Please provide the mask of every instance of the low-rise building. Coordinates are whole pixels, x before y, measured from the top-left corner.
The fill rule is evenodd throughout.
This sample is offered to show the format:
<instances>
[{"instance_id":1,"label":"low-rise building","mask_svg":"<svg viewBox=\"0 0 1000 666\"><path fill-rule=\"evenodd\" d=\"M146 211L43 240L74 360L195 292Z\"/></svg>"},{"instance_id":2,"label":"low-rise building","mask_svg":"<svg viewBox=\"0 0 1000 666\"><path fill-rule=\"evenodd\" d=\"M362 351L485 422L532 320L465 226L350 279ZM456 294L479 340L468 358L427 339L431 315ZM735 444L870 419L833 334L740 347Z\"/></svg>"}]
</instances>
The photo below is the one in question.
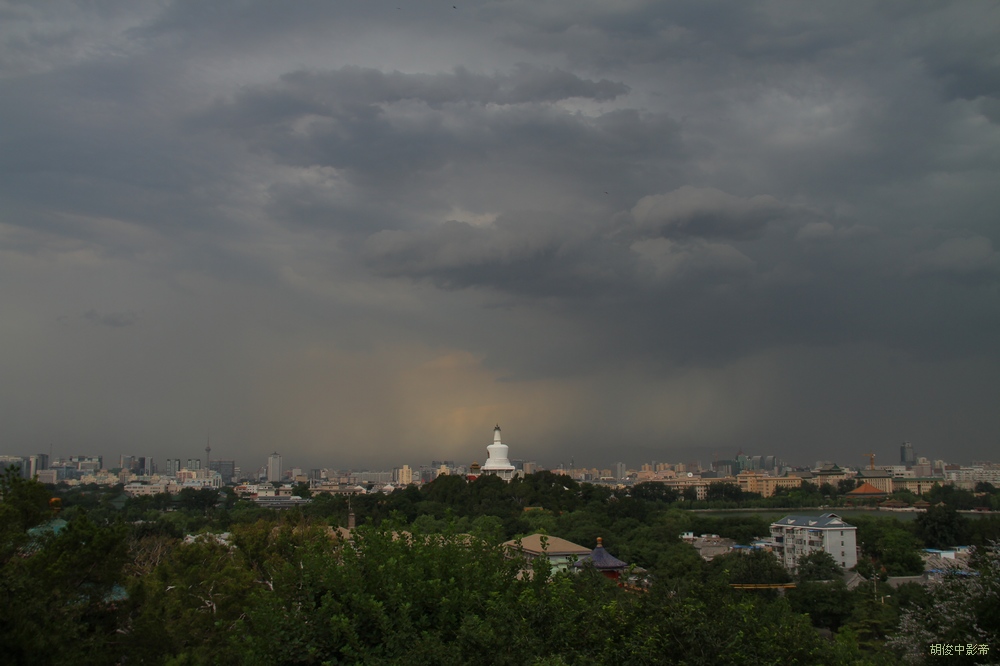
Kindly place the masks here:
<instances>
[{"instance_id":1,"label":"low-rise building","mask_svg":"<svg viewBox=\"0 0 1000 666\"><path fill-rule=\"evenodd\" d=\"M872 469L859 471L856 478L863 483L867 483L888 495L893 492L893 479L892 475L884 470Z\"/></svg>"},{"instance_id":2,"label":"low-rise building","mask_svg":"<svg viewBox=\"0 0 1000 666\"><path fill-rule=\"evenodd\" d=\"M712 483L724 483L737 484L737 479L734 477L714 477L696 476L689 472L690 476L684 475L662 480L654 479L674 489L677 493L682 495L686 489L691 488L695 489L695 498L698 500L706 500L708 487Z\"/></svg>"},{"instance_id":3,"label":"low-rise building","mask_svg":"<svg viewBox=\"0 0 1000 666\"><path fill-rule=\"evenodd\" d=\"M845 498L849 504L860 502L869 504L876 503L885 499L888 497L888 493L873 485L867 482L862 482L857 488L845 494Z\"/></svg>"},{"instance_id":4,"label":"low-rise building","mask_svg":"<svg viewBox=\"0 0 1000 666\"><path fill-rule=\"evenodd\" d=\"M995 486L1000 486L1000 465L989 463L984 463L969 467L958 467L950 470L948 465L944 473L945 478L959 488L973 490L977 483L984 482L990 483Z\"/></svg>"},{"instance_id":5,"label":"low-rise building","mask_svg":"<svg viewBox=\"0 0 1000 666\"><path fill-rule=\"evenodd\" d=\"M855 477L854 471L841 468L837 465L832 463L825 463L812 470L812 482L819 486L825 484L829 484L836 487L840 482Z\"/></svg>"},{"instance_id":6,"label":"low-rise building","mask_svg":"<svg viewBox=\"0 0 1000 666\"><path fill-rule=\"evenodd\" d=\"M137 482L127 483L122 490L131 497L145 496L149 496L163 493L167 493L171 491L171 485L165 480L158 483L148 484ZM172 491L177 492L176 487Z\"/></svg>"},{"instance_id":7,"label":"low-rise building","mask_svg":"<svg viewBox=\"0 0 1000 666\"><path fill-rule=\"evenodd\" d=\"M709 561L718 556L727 554L732 551L736 543L734 540L720 537L718 534L703 534L700 536L696 536L692 533L688 532L681 535L683 541L692 545L704 560Z\"/></svg>"},{"instance_id":8,"label":"low-rise building","mask_svg":"<svg viewBox=\"0 0 1000 666\"><path fill-rule=\"evenodd\" d=\"M274 496L259 496L253 500L258 506L280 509L284 509L309 504L312 500L308 498L303 498L291 495L276 495Z\"/></svg>"},{"instance_id":9,"label":"low-rise building","mask_svg":"<svg viewBox=\"0 0 1000 666\"><path fill-rule=\"evenodd\" d=\"M917 495L921 495L928 492L935 484L942 485L951 485L951 482L940 478L902 477L893 478L893 492L908 491Z\"/></svg>"},{"instance_id":10,"label":"low-rise building","mask_svg":"<svg viewBox=\"0 0 1000 666\"><path fill-rule=\"evenodd\" d=\"M511 551L521 551L529 560L542 557L547 558L554 569L563 570L580 559L591 554L591 549L582 546L557 537L540 534L535 534L516 540L511 540L504 543L503 547Z\"/></svg>"},{"instance_id":11,"label":"low-rise building","mask_svg":"<svg viewBox=\"0 0 1000 666\"><path fill-rule=\"evenodd\" d=\"M776 477L762 474L752 471L743 471L736 477L741 491L760 494L764 498L773 496L778 488L796 488L801 487L803 480L801 476L790 476Z\"/></svg>"},{"instance_id":12,"label":"low-rise building","mask_svg":"<svg viewBox=\"0 0 1000 666\"><path fill-rule=\"evenodd\" d=\"M857 563L857 550L856 527L848 524L836 514L827 513L818 517L789 515L771 524L770 528L773 551L786 568L793 571L802 557L821 550L829 553L838 564L845 569L853 568Z\"/></svg>"},{"instance_id":13,"label":"low-rise building","mask_svg":"<svg viewBox=\"0 0 1000 666\"><path fill-rule=\"evenodd\" d=\"M48 469L46 470L40 470L37 474L37 480L41 483L55 485L58 481L58 472L54 469Z\"/></svg>"}]
</instances>

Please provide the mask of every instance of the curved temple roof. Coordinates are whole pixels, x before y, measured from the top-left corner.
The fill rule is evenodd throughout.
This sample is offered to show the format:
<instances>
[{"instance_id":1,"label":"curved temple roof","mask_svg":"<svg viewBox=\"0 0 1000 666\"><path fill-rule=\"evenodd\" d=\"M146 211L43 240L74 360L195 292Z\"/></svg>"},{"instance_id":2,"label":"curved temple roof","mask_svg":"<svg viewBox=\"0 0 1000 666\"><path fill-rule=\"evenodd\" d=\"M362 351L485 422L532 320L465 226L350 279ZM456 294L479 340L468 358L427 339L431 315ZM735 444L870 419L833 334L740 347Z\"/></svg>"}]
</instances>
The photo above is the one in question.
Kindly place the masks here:
<instances>
[{"instance_id":1,"label":"curved temple roof","mask_svg":"<svg viewBox=\"0 0 1000 666\"><path fill-rule=\"evenodd\" d=\"M601 536L597 540L597 545L590 554L582 558L575 566L583 566L588 562L592 563L595 568L602 571L615 570L623 570L627 568L628 564L607 552L603 545Z\"/></svg>"}]
</instances>

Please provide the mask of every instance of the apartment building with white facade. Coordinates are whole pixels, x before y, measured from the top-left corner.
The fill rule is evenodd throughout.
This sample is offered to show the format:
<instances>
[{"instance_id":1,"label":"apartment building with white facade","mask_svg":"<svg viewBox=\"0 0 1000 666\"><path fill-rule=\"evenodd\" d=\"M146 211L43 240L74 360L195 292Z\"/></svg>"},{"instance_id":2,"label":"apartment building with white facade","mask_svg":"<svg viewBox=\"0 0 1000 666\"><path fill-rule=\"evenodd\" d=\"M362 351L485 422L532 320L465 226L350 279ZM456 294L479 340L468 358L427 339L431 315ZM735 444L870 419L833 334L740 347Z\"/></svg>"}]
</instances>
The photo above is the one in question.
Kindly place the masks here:
<instances>
[{"instance_id":1,"label":"apartment building with white facade","mask_svg":"<svg viewBox=\"0 0 1000 666\"><path fill-rule=\"evenodd\" d=\"M835 514L829 513L818 516L801 516L789 515L771 524L770 528L773 551L786 568L793 571L802 557L819 550L825 550L843 569L849 569L857 565L857 548L856 527L849 524Z\"/></svg>"}]
</instances>

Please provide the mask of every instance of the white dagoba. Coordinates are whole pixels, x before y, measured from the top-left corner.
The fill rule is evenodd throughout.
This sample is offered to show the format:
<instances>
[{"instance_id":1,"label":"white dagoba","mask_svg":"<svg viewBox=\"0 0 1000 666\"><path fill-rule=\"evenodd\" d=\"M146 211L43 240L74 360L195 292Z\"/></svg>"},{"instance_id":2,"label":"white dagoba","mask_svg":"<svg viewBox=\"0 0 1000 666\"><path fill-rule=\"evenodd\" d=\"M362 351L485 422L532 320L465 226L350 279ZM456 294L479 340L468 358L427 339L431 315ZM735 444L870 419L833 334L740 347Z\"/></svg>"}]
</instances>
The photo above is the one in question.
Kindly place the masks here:
<instances>
[{"instance_id":1,"label":"white dagoba","mask_svg":"<svg viewBox=\"0 0 1000 666\"><path fill-rule=\"evenodd\" d=\"M493 444L487 447L488 451L488 458L485 464L482 466L480 471L481 475L493 475L498 476L506 481L510 481L514 475L515 469L508 459L508 446L501 443L501 431L498 424L494 430L494 437Z\"/></svg>"}]
</instances>

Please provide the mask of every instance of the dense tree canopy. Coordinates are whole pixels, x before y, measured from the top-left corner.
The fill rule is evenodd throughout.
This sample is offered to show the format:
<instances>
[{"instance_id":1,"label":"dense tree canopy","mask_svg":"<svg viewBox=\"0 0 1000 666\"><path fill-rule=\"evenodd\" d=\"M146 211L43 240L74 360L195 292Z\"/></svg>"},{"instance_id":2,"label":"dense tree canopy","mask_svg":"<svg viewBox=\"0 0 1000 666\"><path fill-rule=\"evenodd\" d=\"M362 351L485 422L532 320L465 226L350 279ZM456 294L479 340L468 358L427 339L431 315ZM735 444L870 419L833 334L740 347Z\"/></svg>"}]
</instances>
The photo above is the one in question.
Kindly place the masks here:
<instances>
[{"instance_id":1,"label":"dense tree canopy","mask_svg":"<svg viewBox=\"0 0 1000 666\"><path fill-rule=\"evenodd\" d=\"M629 490L592 486L546 472L505 484L494 478L441 477L425 486L351 497L318 494L309 505L285 511L260 508L227 492L207 491L117 501L119 489L79 488L64 494L66 509L55 517L46 487L10 474L3 477L0 511L0 587L7 602L0 610L0 663L113 664L452 663L519 664L690 663L892 663L903 650L895 635L912 637L925 611L944 600L911 585L897 591L876 580L849 591L829 559L816 554L801 561L796 587L784 594L732 588L733 583L785 583L791 579L772 554L756 549L722 556L707 564L679 535L683 532L720 534L745 543L768 533L769 519L751 513L720 517L680 509L684 502L658 484L641 484ZM645 570L643 591L620 587L590 568L555 574L543 559L529 563L497 547L503 540L539 531L592 547L599 536L612 554ZM939 511L913 522L861 517L857 522L865 561L875 571L907 572L922 540L943 543L960 537L947 531L950 512ZM967 603L933 628L933 637L991 637L959 629L972 616L983 627L999 620L989 551L981 551L985 575L947 583ZM360 524L347 541L331 528L346 523L348 501ZM973 538L985 538L993 523L985 519L965 524ZM837 632L832 643L820 637L816 628Z\"/></svg>"},{"instance_id":2,"label":"dense tree canopy","mask_svg":"<svg viewBox=\"0 0 1000 666\"><path fill-rule=\"evenodd\" d=\"M839 579L844 574L843 570L831 555L825 551L819 550L802 557L798 562L796 572L798 581L831 581Z\"/></svg>"},{"instance_id":3,"label":"dense tree canopy","mask_svg":"<svg viewBox=\"0 0 1000 666\"><path fill-rule=\"evenodd\" d=\"M962 544L967 544L970 534L967 518L957 512L955 508L945 505L931 507L916 519L916 534L928 548L946 548Z\"/></svg>"}]
</instances>

